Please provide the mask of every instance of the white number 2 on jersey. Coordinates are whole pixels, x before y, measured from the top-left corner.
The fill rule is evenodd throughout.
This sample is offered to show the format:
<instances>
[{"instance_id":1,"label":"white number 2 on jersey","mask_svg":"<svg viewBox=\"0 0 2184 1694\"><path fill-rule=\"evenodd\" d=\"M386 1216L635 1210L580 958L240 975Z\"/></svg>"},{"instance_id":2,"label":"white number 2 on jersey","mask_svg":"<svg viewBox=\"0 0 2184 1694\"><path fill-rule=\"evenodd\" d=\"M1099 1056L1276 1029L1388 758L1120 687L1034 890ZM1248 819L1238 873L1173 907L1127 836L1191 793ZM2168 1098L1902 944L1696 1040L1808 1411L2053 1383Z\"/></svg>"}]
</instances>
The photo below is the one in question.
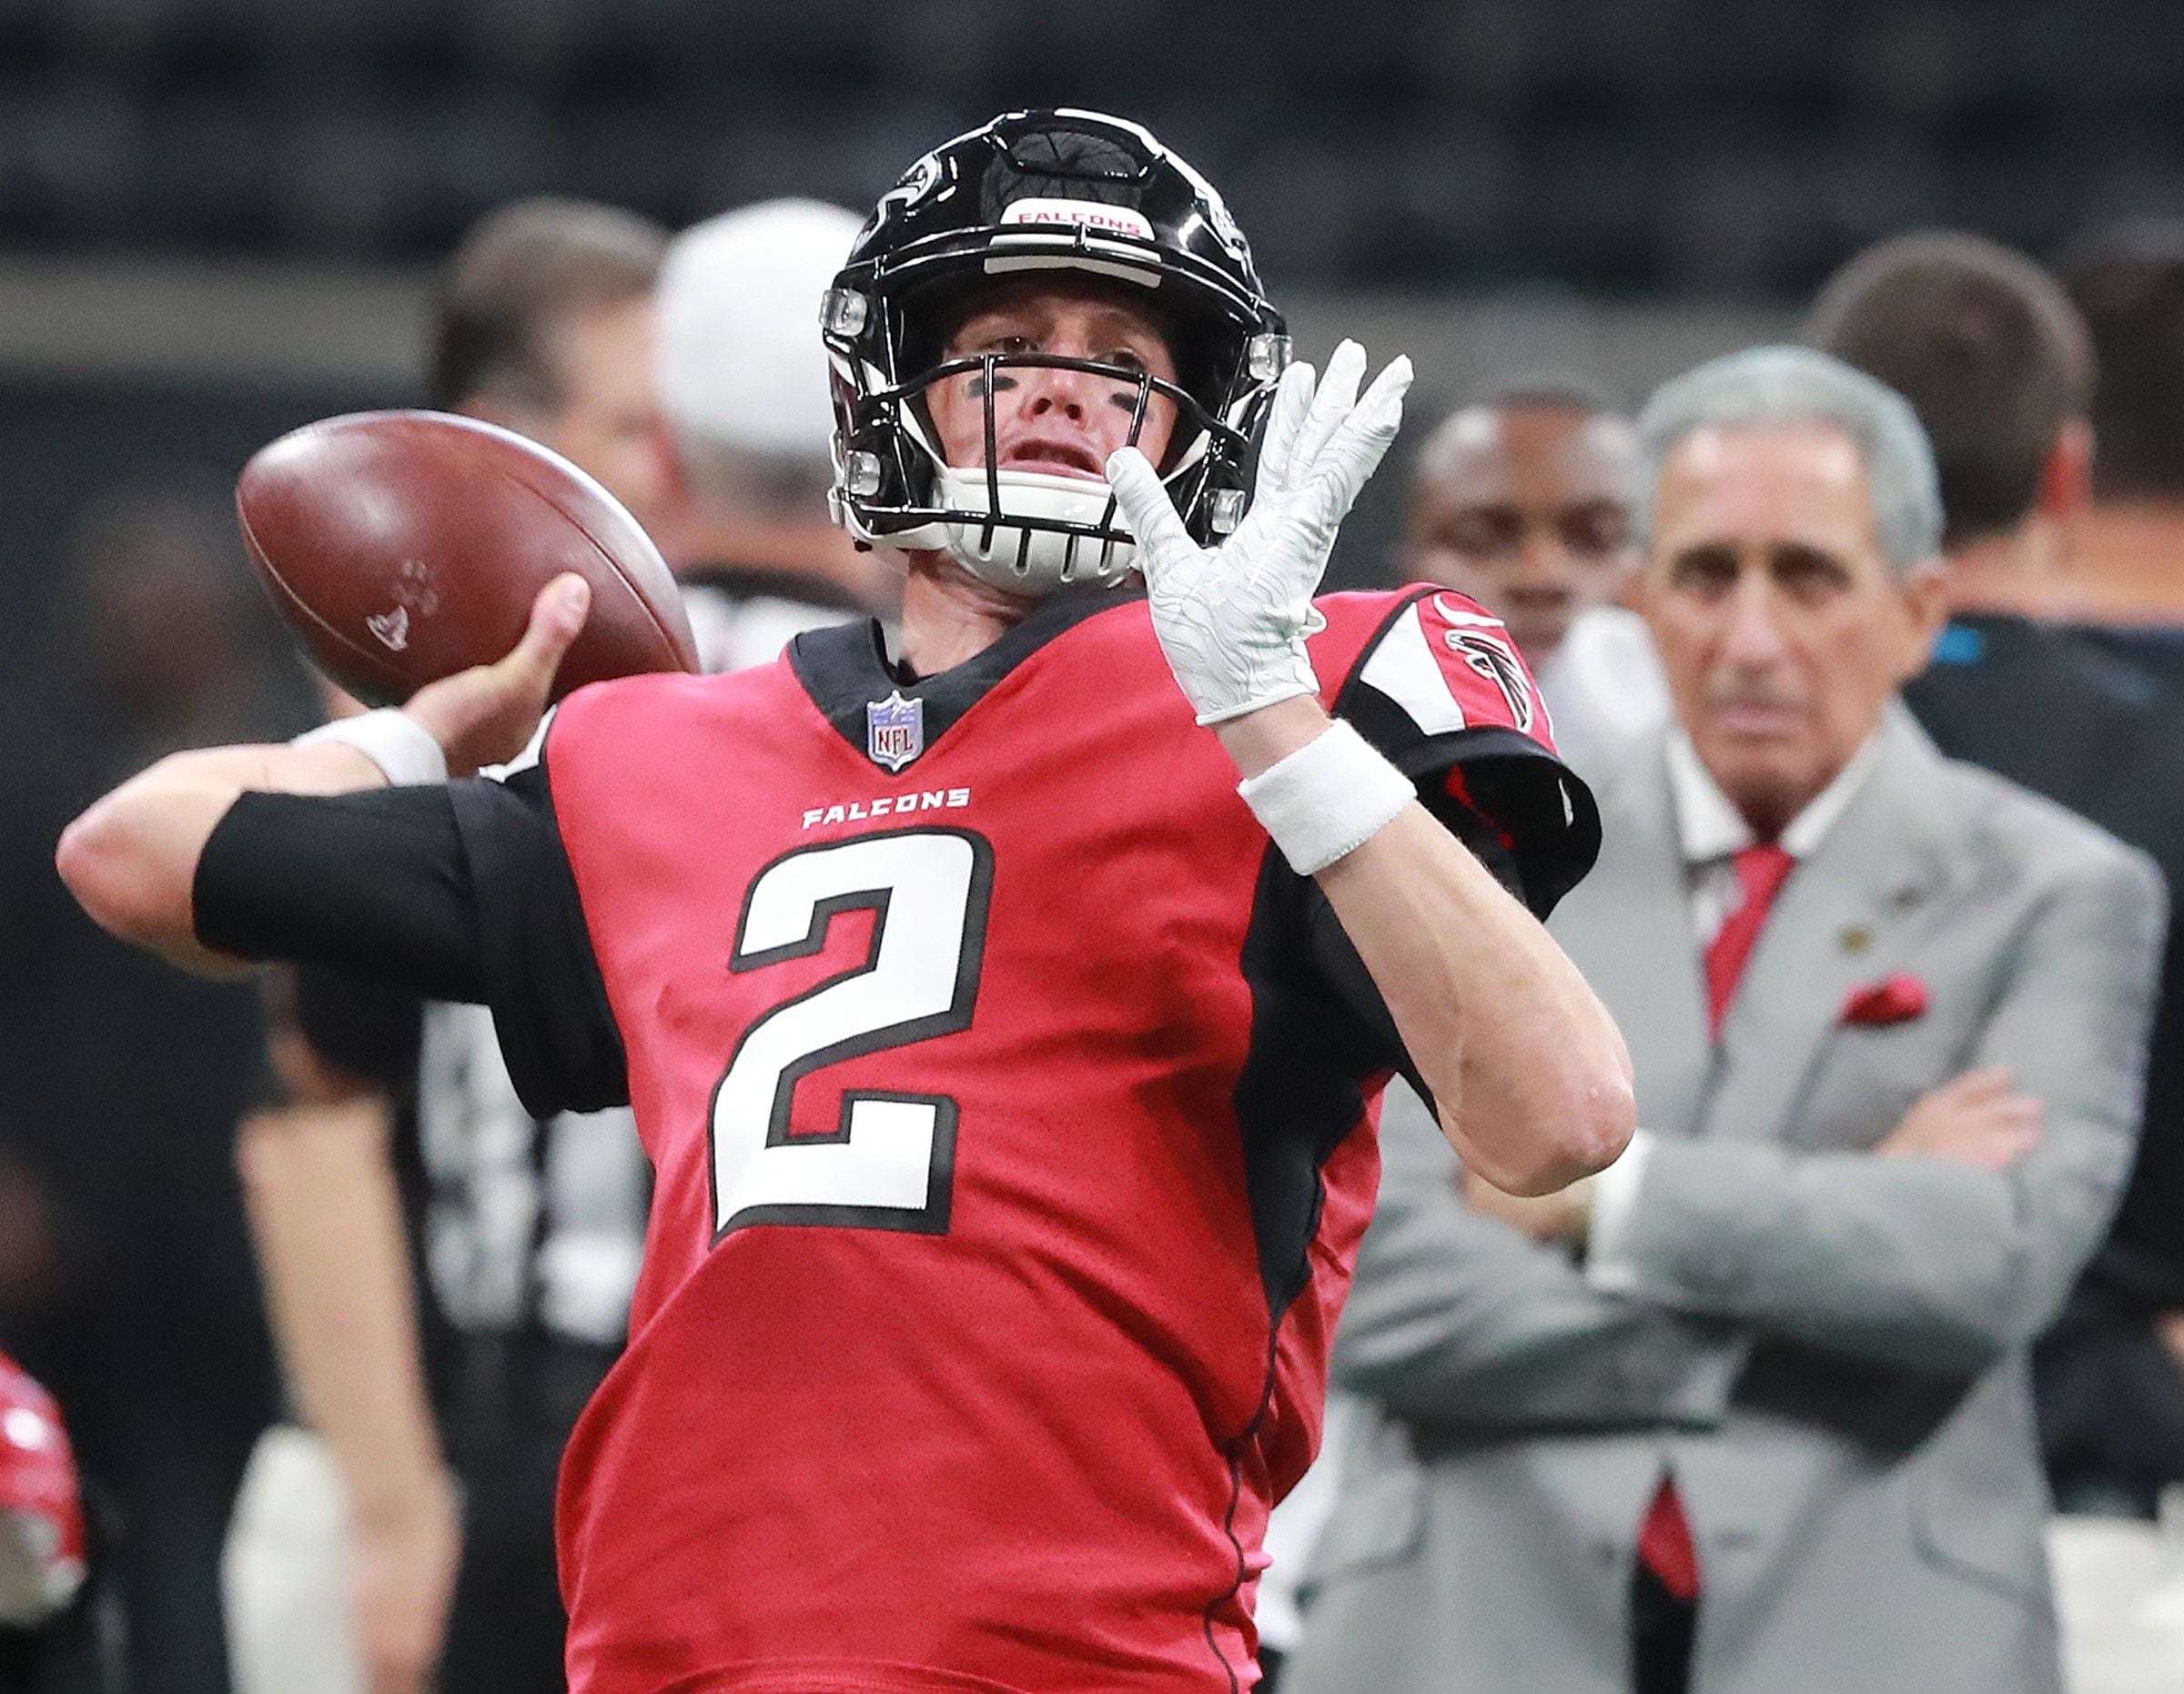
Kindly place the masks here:
<instances>
[{"instance_id":1,"label":"white number 2 on jersey","mask_svg":"<svg viewBox=\"0 0 2184 1694\"><path fill-rule=\"evenodd\" d=\"M814 954L824 946L831 921L846 911L873 911L873 938L865 962L768 1011L747 1029L713 1097L711 1125L715 1239L748 1224L779 1223L885 1228L940 1235L948 1227L957 1107L947 1096L864 1089L844 1093L838 1126L831 1134L787 1134L798 1081L831 1064L968 1028L978 987L991 884L991 851L980 837L956 831L907 831L796 850L762 870L746 896L731 966L739 974Z\"/></svg>"}]
</instances>

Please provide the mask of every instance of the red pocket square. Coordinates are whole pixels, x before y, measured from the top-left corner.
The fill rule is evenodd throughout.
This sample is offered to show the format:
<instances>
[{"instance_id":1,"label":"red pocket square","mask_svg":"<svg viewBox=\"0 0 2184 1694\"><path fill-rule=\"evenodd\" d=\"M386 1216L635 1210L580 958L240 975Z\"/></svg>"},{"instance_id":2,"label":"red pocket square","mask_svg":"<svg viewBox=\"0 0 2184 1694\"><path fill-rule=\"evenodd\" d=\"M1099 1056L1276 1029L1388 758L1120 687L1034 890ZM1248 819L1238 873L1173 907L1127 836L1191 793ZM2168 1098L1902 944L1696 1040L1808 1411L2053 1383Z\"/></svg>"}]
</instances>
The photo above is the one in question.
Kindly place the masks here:
<instances>
[{"instance_id":1,"label":"red pocket square","mask_svg":"<svg viewBox=\"0 0 2184 1694\"><path fill-rule=\"evenodd\" d=\"M1879 1026L1912 1021L1925 1014L1930 1003L1926 985L1916 975L1899 972L1877 982L1854 989L1845 1002L1840 1019L1845 1024Z\"/></svg>"}]
</instances>

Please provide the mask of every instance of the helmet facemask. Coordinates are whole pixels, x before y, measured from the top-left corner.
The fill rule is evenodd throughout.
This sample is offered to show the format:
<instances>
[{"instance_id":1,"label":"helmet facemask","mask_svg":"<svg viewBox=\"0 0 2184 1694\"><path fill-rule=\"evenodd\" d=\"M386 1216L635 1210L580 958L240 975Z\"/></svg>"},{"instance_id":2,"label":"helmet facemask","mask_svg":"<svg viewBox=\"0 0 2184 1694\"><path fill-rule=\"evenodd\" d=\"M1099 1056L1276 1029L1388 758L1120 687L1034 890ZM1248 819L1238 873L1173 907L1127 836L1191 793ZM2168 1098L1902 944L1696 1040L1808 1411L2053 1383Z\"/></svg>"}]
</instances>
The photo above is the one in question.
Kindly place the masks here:
<instances>
[{"instance_id":1,"label":"helmet facemask","mask_svg":"<svg viewBox=\"0 0 2184 1694\"><path fill-rule=\"evenodd\" d=\"M1187 508L1213 453L1241 461L1249 439L1216 417L1186 388L1142 369L1081 358L1036 353L988 353L940 361L899 385L871 393L869 404L893 412L895 428L911 449L906 504L892 507L859 499L854 516L897 547L943 551L991 586L1027 596L1085 581L1118 585L1131 570L1136 545L1103 477L1063 474L1001 464L996 408L1008 370L1072 370L1098 379L1129 397L1130 422L1123 445L1140 447L1148 411L1156 395L1172 409L1175 422L1157 469L1181 509ZM951 465L927 401L937 385L976 377L985 442L976 465ZM1217 499L1211 522L1221 532L1241 516L1241 500ZM857 466L838 467L853 493Z\"/></svg>"},{"instance_id":2,"label":"helmet facemask","mask_svg":"<svg viewBox=\"0 0 2184 1694\"><path fill-rule=\"evenodd\" d=\"M834 515L860 542L946 553L980 579L1013 593L1036 595L1076 581L1119 582L1130 570L1136 546L1102 476L1067 476L996 463L996 384L1012 368L1074 369L1111 384L1131 402L1130 445L1140 445L1151 409L1173 407L1174 430L1156 466L1189 534L1210 545L1242 519L1250 442L1289 354L1282 319L1265 297L1242 235L1211 185L1141 127L1098 113L1062 110L1008 113L928 154L880 201L825 299L822 323L834 376ZM1035 282L1043 274L1080 285L1090 278L1151 309L1173 361L1173 382L1122 364L1050 354L981 351L953 359L949 334L981 291L1006 276ZM933 420L936 385L984 373L985 453L958 439L956 454L979 462L952 467Z\"/></svg>"}]
</instances>

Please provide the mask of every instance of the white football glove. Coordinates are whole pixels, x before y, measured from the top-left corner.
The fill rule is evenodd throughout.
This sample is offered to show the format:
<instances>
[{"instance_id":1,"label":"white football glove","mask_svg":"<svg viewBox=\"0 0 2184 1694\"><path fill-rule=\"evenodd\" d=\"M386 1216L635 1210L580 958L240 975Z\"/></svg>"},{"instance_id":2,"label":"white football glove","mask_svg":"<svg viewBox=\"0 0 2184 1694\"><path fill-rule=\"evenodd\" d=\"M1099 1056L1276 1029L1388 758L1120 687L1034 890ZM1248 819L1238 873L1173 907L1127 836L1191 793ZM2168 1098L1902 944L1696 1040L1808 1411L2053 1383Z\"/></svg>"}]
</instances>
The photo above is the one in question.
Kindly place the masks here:
<instances>
[{"instance_id":1,"label":"white football glove","mask_svg":"<svg viewBox=\"0 0 2184 1694\"><path fill-rule=\"evenodd\" d=\"M1283 700L1319 692L1305 640L1323 624L1312 606L1340 524L1396 436L1412 369L1407 357L1390 362L1360 400L1357 394L1367 359L1360 345L1345 339L1330 359L1325 378L1316 386L1309 364L1292 365L1280 380L1261 451L1254 499L1240 526L1219 546L1203 550L1192 539L1154 469L1138 450L1126 448L1109 458L1105 470L1121 513L1138 540L1137 560L1148 581L1153 623L1170 667L1202 725L1219 723Z\"/></svg>"}]
</instances>

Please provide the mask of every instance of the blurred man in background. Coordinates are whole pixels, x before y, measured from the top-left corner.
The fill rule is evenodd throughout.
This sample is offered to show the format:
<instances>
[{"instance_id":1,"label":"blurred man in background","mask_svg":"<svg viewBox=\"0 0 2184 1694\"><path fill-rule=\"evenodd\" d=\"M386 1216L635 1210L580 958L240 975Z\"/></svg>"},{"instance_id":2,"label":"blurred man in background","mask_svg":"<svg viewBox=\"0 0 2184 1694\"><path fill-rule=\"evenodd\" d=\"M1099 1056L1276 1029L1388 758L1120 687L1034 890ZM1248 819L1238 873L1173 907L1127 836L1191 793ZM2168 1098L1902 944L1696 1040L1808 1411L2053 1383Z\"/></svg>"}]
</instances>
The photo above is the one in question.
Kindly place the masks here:
<instances>
[{"instance_id":1,"label":"blurred man in background","mask_svg":"<svg viewBox=\"0 0 2184 1694\"><path fill-rule=\"evenodd\" d=\"M1502 384L1446 418L1420 449L1406 494L1400 572L1406 579L1439 581L1471 596L1503 620L1534 673L1553 719L1558 746L1580 771L1620 741L1656 725L1667 711L1657 664L1640 619L1618 605L1638 560L1630 538L1629 491L1635 461L1632 426L1598 392L1567 380L1522 380Z\"/></svg>"},{"instance_id":2,"label":"blurred man in background","mask_svg":"<svg viewBox=\"0 0 2184 1694\"><path fill-rule=\"evenodd\" d=\"M2078 527L2071 580L2076 614L2088 622L2149 626L2172 631L2184 624L2184 222L2150 221L2118 228L2088 243L2066 267L2064 282L2089 328L2098 361L2091 424L2099 447L2093 466L2091 510ZM2172 655L2166 667L2173 676L2179 668Z\"/></svg>"},{"instance_id":3,"label":"blurred man in background","mask_svg":"<svg viewBox=\"0 0 2184 1694\"><path fill-rule=\"evenodd\" d=\"M626 1109L533 1121L517 1101L483 1007L431 1004L421 1013L307 971L288 1067L318 1105L251 1124L245 1149L277 1303L286 1290L307 1414L331 1437L349 1498L384 1505L355 1513L355 1636L373 1693L421 1686L440 1652L454 1546L431 1496L440 1470L401 1288L400 1216L380 1097L348 1098L343 1078L373 1077L411 1116L430 1196L424 1231L435 1308L456 1330L444 1414L465 1495L466 1543L440 1672L442 1687L559 1689L563 1630L551 1545L553 1486L569 1427L620 1348L641 1249L651 1175ZM793 201L725 214L674 238L605 208L530 204L487 222L456 258L450 312L460 311L465 278L492 277L469 313L500 328L443 325L439 348L461 347L602 348L649 366L563 362L561 411L525 418L539 439L571 456L596 442L605 456L591 468L619 493L632 478L685 568L686 599L709 670L771 660L791 634L845 617L875 571L827 519L831 412L817 308L859 223L841 208ZM539 377L489 369L435 396L450 410L481 411L487 396L541 392ZM666 409L669 476L639 448L654 378ZM511 298L549 319L577 308L576 329L556 334L503 320ZM319 1689L288 1653L268 1689ZM379 1299L359 1302L359 1265L379 1267Z\"/></svg>"},{"instance_id":4,"label":"blurred man in background","mask_svg":"<svg viewBox=\"0 0 2184 1694\"><path fill-rule=\"evenodd\" d=\"M425 1008L319 972L304 972L275 1008L273 1046L289 1102L246 1120L239 1148L276 1326L308 1436L279 1429L261 1447L238 1507L228 1573L238 1678L248 1694L345 1689L399 1694L423 1688L438 1663L449 1688L559 1689L563 1628L551 1539L553 1479L567 1427L617 1351L650 1189L625 1114L535 1124L521 1109L473 1007ZM511 206L480 222L450 261L428 360L427 403L515 429L585 468L650 525L672 516L677 479L653 386L655 286L668 232L628 212L579 202L539 199ZM436 1318L452 1332L436 1419L418 1338L416 1284L402 1220L419 1213ZM463 1488L460 1507L442 1448L442 1429Z\"/></svg>"},{"instance_id":5,"label":"blurred man in background","mask_svg":"<svg viewBox=\"0 0 2184 1694\"><path fill-rule=\"evenodd\" d=\"M901 562L891 554L859 549L827 515L833 408L816 306L863 221L846 208L789 198L752 206L706 220L678 236L668 255L659 287L658 382L681 476L683 498L662 539L685 595L704 669L717 672L772 660L794 635L820 623L863 614L899 600Z\"/></svg>"},{"instance_id":6,"label":"blurred man in background","mask_svg":"<svg viewBox=\"0 0 2184 1694\"><path fill-rule=\"evenodd\" d=\"M1946 583L1952 616L1929 671L1907 687L1905 698L1945 755L1972 761L2048 796L2154 856L2174 892L2184 879L2184 712L2175 693L2081 628L2048 620L2070 599L2093 467L2106 452L2088 420L2095 385L2090 336L2061 286L2028 258L1969 234L1936 233L1896 237L1854 258L1822 292L1807 331L1814 343L1888 383L1906 398L1936 443L1945 511ZM2151 1516L2160 1487L2184 1479L2184 931L2173 911L2149 1064L2140 1153L2114 1230L2037 1360L2043 1435L2057 1497L2067 1509Z\"/></svg>"},{"instance_id":7,"label":"blurred man in background","mask_svg":"<svg viewBox=\"0 0 2184 1694\"><path fill-rule=\"evenodd\" d=\"M1390 1104L1382 1193L1338 1349L1340 1374L1380 1408L1345 1454L1345 1494L1309 1575L1308 1635L1288 1690L1708 1694L2058 1694L2058 1648L2041 1537L2048 1507L2031 1429L2025 1355L2094 1247L2129 1159L2163 899L2153 867L2088 824L1983 771L1943 760L1894 702L1941 625L1941 510L1924 434L1897 396L1818 353L1770 348L1715 361L1662 388L1641 417L1643 604L1675 701L1675 720L1600 782L1606 845L1598 872L1558 913L1557 935L1618 1017L1636 1064L1641 1128L1629 1155L1589 1185L1518 1203L1457 1169L1422 1116Z\"/></svg>"},{"instance_id":8,"label":"blurred man in background","mask_svg":"<svg viewBox=\"0 0 2184 1694\"><path fill-rule=\"evenodd\" d=\"M561 453L597 478L649 529L659 529L673 506L674 471L653 378L656 317L652 297L668 237L660 226L616 207L544 198L520 202L488 217L466 238L449 265L425 373L427 404L501 425Z\"/></svg>"},{"instance_id":9,"label":"blurred man in background","mask_svg":"<svg viewBox=\"0 0 2184 1694\"><path fill-rule=\"evenodd\" d=\"M2020 628L2028 617L2055 615L2069 600L2073 559L2089 500L2095 440L2089 417L2096 368L2088 330L2059 285L2029 258L1979 237L1957 232L1921 232L1884 241L1855 257L1823 287L1810 314L1805 339L1895 388L1911 402L1933 444L1945 512L1946 582L1952 612L2009 615Z\"/></svg>"}]
</instances>

